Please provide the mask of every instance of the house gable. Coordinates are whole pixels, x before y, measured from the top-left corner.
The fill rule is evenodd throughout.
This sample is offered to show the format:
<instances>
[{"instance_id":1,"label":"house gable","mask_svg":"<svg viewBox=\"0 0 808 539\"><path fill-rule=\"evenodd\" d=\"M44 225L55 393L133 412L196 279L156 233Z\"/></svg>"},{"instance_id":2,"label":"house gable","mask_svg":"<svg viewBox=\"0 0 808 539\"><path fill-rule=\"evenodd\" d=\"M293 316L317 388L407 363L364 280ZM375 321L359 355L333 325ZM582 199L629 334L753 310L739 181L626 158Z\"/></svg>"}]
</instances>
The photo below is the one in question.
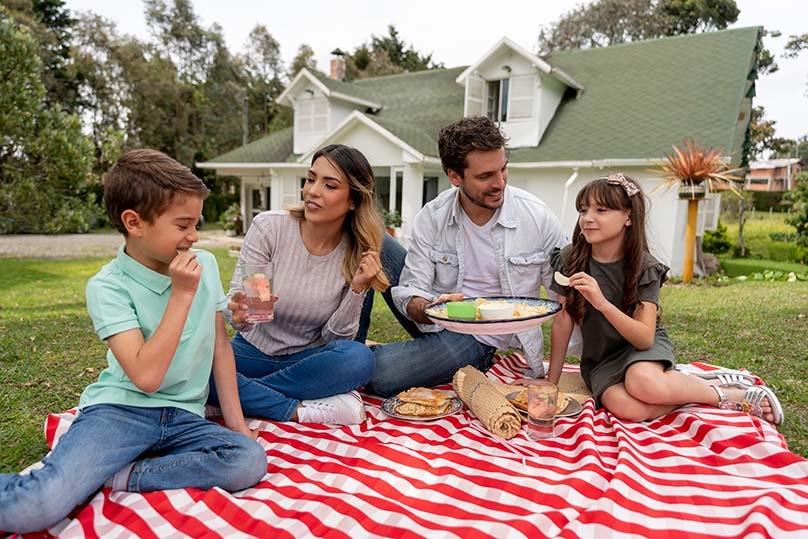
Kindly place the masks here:
<instances>
[{"instance_id":1,"label":"house gable","mask_svg":"<svg viewBox=\"0 0 808 539\"><path fill-rule=\"evenodd\" d=\"M543 59L531 54L508 39L504 37L478 61L466 69L457 77L456 82L464 86L464 116L484 115L500 123L502 129L509 138L509 146L513 148L537 146L542 137L567 91L571 89L579 94L584 88L566 74L552 66Z\"/></svg>"},{"instance_id":2,"label":"house gable","mask_svg":"<svg viewBox=\"0 0 808 539\"><path fill-rule=\"evenodd\" d=\"M303 68L278 98L278 104L292 107L294 112L294 153L301 154L311 150L315 144L339 125L355 110L378 111L382 107L375 95L352 84L334 80Z\"/></svg>"}]
</instances>

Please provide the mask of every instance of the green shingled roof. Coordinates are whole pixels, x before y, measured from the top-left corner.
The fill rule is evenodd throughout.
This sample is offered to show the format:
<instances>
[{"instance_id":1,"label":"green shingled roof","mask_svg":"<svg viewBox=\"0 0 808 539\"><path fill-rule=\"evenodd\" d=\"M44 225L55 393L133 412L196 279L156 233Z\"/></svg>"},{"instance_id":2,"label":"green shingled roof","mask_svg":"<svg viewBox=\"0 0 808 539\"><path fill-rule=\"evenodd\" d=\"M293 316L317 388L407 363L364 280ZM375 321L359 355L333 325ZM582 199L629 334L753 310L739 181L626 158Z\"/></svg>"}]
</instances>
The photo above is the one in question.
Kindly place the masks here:
<instances>
[{"instance_id":1,"label":"green shingled roof","mask_svg":"<svg viewBox=\"0 0 808 539\"><path fill-rule=\"evenodd\" d=\"M753 27L630 43L608 47L555 53L546 58L550 64L563 70L586 88L578 99L573 91L559 108L538 147L513 149L510 162L546 162L587 160L660 158L685 138L693 138L698 144L721 148L734 153L734 165L739 161L750 107L744 99L753 92L754 60L759 28ZM332 90L382 104L383 108L369 118L423 154L437 156L437 135L440 128L463 115L464 87L454 81L466 66L426 71L360 80L350 83L334 81L320 74L318 78ZM293 160L291 127L215 158L213 162L285 162Z\"/></svg>"},{"instance_id":2,"label":"green shingled roof","mask_svg":"<svg viewBox=\"0 0 808 539\"><path fill-rule=\"evenodd\" d=\"M557 112L538 147L514 150L511 161L547 161L660 157L685 138L693 138L698 144L739 152L748 115L739 130L738 116L755 70L754 57L758 28L747 28L660 39L601 48L555 53L546 60L564 70L585 87L582 98L567 101Z\"/></svg>"}]
</instances>

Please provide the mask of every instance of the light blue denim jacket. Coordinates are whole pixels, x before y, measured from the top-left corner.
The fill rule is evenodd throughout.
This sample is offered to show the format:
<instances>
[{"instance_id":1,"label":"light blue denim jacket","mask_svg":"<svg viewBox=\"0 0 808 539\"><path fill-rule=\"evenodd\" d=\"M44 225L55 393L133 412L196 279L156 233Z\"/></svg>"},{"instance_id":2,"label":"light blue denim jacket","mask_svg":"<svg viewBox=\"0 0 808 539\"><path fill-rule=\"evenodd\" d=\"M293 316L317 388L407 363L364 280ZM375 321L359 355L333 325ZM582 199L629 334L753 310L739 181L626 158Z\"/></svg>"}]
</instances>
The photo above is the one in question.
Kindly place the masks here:
<instances>
[{"instance_id":1,"label":"light blue denim jacket","mask_svg":"<svg viewBox=\"0 0 808 539\"><path fill-rule=\"evenodd\" d=\"M492 230L494 252L502 294L527 297L539 297L540 285L544 285L553 300L557 295L549 291L553 270L550 264L550 254L555 247L561 247L569 243L555 214L538 198L524 190L511 186L506 186L502 208ZM392 288L392 295L398 309L405 314L407 306L412 297L417 296L432 300L441 294L461 291L466 271L463 254L462 223L459 217L460 207L457 187L443 192L425 206L415 217L405 265L397 287ZM543 376L543 336L540 328L515 334L535 376ZM418 324L423 332L441 331L441 326Z\"/></svg>"}]
</instances>

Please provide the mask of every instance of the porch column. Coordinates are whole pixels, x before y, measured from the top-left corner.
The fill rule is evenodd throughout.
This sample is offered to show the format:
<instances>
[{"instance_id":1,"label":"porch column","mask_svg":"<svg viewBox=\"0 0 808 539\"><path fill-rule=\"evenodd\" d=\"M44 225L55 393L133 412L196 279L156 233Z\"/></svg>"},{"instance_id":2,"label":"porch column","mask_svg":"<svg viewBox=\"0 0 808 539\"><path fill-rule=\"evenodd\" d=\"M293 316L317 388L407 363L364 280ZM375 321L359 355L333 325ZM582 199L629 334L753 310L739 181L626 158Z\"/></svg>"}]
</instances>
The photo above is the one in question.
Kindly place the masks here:
<instances>
[{"instance_id":1,"label":"porch column","mask_svg":"<svg viewBox=\"0 0 808 539\"><path fill-rule=\"evenodd\" d=\"M406 163L403 170L402 195L402 206L401 210L402 220L402 232L400 240L402 244L406 247L411 236L412 228L412 223L416 214L422 208L423 178L423 165L420 163Z\"/></svg>"}]
</instances>

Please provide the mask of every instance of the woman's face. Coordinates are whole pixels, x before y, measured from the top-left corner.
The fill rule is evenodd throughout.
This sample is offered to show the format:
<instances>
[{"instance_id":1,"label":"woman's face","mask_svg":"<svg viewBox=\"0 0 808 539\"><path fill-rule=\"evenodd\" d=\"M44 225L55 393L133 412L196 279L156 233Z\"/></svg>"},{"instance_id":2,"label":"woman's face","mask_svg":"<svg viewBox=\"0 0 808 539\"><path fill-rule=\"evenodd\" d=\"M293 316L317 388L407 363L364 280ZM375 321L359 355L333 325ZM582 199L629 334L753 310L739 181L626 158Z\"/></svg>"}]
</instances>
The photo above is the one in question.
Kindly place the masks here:
<instances>
[{"instance_id":1,"label":"woman's face","mask_svg":"<svg viewBox=\"0 0 808 539\"><path fill-rule=\"evenodd\" d=\"M343 222L348 212L355 208L351 196L351 191L348 179L339 168L334 165L323 155L315 160L307 174L307 178L302 190L304 205L305 220L314 223L324 223Z\"/></svg>"}]
</instances>

